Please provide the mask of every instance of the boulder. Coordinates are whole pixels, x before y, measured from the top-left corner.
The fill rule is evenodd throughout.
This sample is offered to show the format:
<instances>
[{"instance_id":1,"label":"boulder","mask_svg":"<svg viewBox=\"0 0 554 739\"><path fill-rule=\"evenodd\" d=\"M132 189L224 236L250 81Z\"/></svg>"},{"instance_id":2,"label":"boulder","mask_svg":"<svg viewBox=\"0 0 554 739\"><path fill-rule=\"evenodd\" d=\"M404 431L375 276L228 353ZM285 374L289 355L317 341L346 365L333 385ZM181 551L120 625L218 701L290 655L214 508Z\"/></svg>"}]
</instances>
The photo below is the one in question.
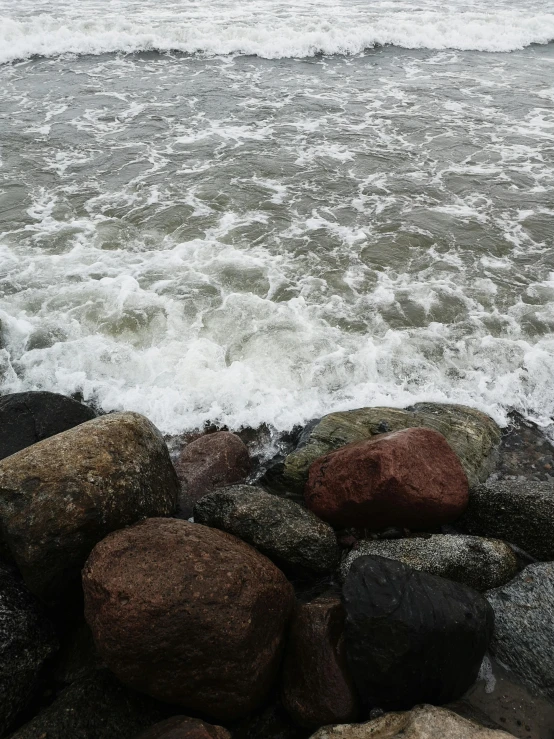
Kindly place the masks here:
<instances>
[{"instance_id":1,"label":"boulder","mask_svg":"<svg viewBox=\"0 0 554 739\"><path fill-rule=\"evenodd\" d=\"M554 481L542 482L527 480L503 480L480 485L471 490L467 509L457 525L468 533L501 538L516 545L539 560L554 560Z\"/></svg>"},{"instance_id":2,"label":"boulder","mask_svg":"<svg viewBox=\"0 0 554 739\"><path fill-rule=\"evenodd\" d=\"M62 692L51 705L11 735L9 739L134 739L139 732L166 717L169 712L168 708L147 697L134 692L123 686L106 670L100 670L94 674L76 681Z\"/></svg>"},{"instance_id":3,"label":"boulder","mask_svg":"<svg viewBox=\"0 0 554 739\"><path fill-rule=\"evenodd\" d=\"M282 650L284 629L294 603L293 588L271 561L251 547L225 532L176 519L150 519L135 526L111 534L94 548L83 570L85 617L91 628L99 654L114 673L126 684L161 700L178 705L218 721L234 719L248 714L265 698L275 677Z\"/></svg>"},{"instance_id":4,"label":"boulder","mask_svg":"<svg viewBox=\"0 0 554 739\"><path fill-rule=\"evenodd\" d=\"M181 484L180 507L179 515L184 518L190 518L195 503L202 497L216 488L244 481L250 471L251 464L247 447L237 435L224 431L203 435L184 447L175 463L175 468Z\"/></svg>"},{"instance_id":5,"label":"boulder","mask_svg":"<svg viewBox=\"0 0 554 739\"><path fill-rule=\"evenodd\" d=\"M136 413L117 413L103 416L35 444L0 462L0 542L11 553L31 591L47 601L54 601L79 577L81 568L94 545L107 534L149 516L169 515L175 508L178 492L178 484L163 437L146 418Z\"/></svg>"},{"instance_id":6,"label":"boulder","mask_svg":"<svg viewBox=\"0 0 554 739\"><path fill-rule=\"evenodd\" d=\"M283 705L295 721L302 726L313 728L332 723L354 721L358 716L358 701L352 680L349 676L344 643L344 613L340 597L332 595L323 595L310 602L298 605L290 627L283 672Z\"/></svg>"},{"instance_id":7,"label":"boulder","mask_svg":"<svg viewBox=\"0 0 554 739\"><path fill-rule=\"evenodd\" d=\"M297 449L286 457L281 474L268 476L268 484L279 493L297 500L302 500L310 466L317 459L338 448L348 444L367 440L378 434L414 427L423 427L433 429L443 435L460 460L471 486L486 480L493 470L496 462L497 451L501 438L501 430L491 418L476 409L454 404L420 403L405 410L384 407L366 408L329 414L314 424L310 424L301 438Z\"/></svg>"},{"instance_id":8,"label":"boulder","mask_svg":"<svg viewBox=\"0 0 554 739\"><path fill-rule=\"evenodd\" d=\"M307 739L310 731L295 724L278 699L274 695L268 706L240 721L233 729L233 739Z\"/></svg>"},{"instance_id":9,"label":"boulder","mask_svg":"<svg viewBox=\"0 0 554 739\"><path fill-rule=\"evenodd\" d=\"M489 729L467 720L446 709L428 705L421 705L408 712L390 713L363 724L355 724L331 726L324 727L312 735L311 739L508 739L513 736L505 732Z\"/></svg>"},{"instance_id":10,"label":"boulder","mask_svg":"<svg viewBox=\"0 0 554 739\"><path fill-rule=\"evenodd\" d=\"M366 540L359 541L356 548L351 550L343 558L341 565L341 577L345 580L352 563L362 555L379 556L399 561L417 570L436 575L462 583L481 591L500 586L513 578L518 570L517 558L509 546L502 541L462 535L436 535L398 539Z\"/></svg>"},{"instance_id":11,"label":"boulder","mask_svg":"<svg viewBox=\"0 0 554 739\"><path fill-rule=\"evenodd\" d=\"M352 564L343 587L343 601L346 614L345 629L345 644L350 671L363 701L368 707L395 710L407 708L422 702L441 704L458 699L475 681L492 633L494 617L492 609L485 598L467 586L413 569L399 562L381 557L362 556Z\"/></svg>"},{"instance_id":12,"label":"boulder","mask_svg":"<svg viewBox=\"0 0 554 739\"><path fill-rule=\"evenodd\" d=\"M259 487L243 485L237 485L215 491L200 499L194 507L194 518L196 522L227 531L254 546L286 570L305 570L315 572L329 572L339 565L339 549L333 529L309 511L292 501L269 494Z\"/></svg>"},{"instance_id":13,"label":"boulder","mask_svg":"<svg viewBox=\"0 0 554 739\"><path fill-rule=\"evenodd\" d=\"M0 562L0 732L2 736L17 715L26 705L37 685L40 672L46 660L54 654L58 647L53 628L46 618L39 604L24 585L19 574L13 567Z\"/></svg>"},{"instance_id":14,"label":"boulder","mask_svg":"<svg viewBox=\"0 0 554 739\"><path fill-rule=\"evenodd\" d=\"M380 435L371 440L355 443L334 451L314 461L311 465L305 491L306 506L324 520L339 528L353 527L380 530L390 527L403 527L411 529L426 529L453 521L463 513L468 501L468 485L466 476L458 459L442 435L435 431L423 428L414 428Z\"/></svg>"},{"instance_id":15,"label":"boulder","mask_svg":"<svg viewBox=\"0 0 554 739\"><path fill-rule=\"evenodd\" d=\"M495 613L495 629L490 649L495 658L515 673L527 687L554 700L554 562L529 565L510 583L502 587L491 590L486 595Z\"/></svg>"},{"instance_id":16,"label":"boulder","mask_svg":"<svg viewBox=\"0 0 554 739\"><path fill-rule=\"evenodd\" d=\"M231 734L224 728L220 726L215 726L200 720L191 718L184 716L175 716L156 724L140 734L136 739L231 739Z\"/></svg>"},{"instance_id":17,"label":"boulder","mask_svg":"<svg viewBox=\"0 0 554 739\"><path fill-rule=\"evenodd\" d=\"M96 414L88 407L68 397L50 392L32 391L10 394L0 398L0 460L44 439L65 431L94 418Z\"/></svg>"}]
</instances>

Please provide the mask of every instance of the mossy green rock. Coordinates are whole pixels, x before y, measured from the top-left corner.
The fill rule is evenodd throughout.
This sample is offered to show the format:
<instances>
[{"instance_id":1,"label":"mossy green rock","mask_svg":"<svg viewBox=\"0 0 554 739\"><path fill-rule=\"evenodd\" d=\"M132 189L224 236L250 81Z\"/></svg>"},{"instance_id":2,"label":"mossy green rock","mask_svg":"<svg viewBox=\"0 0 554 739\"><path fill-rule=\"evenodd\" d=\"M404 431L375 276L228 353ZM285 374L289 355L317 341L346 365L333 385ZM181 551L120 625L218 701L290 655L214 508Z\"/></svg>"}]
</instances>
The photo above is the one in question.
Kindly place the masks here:
<instances>
[{"instance_id":1,"label":"mossy green rock","mask_svg":"<svg viewBox=\"0 0 554 739\"><path fill-rule=\"evenodd\" d=\"M475 409L455 404L420 403L404 410L384 407L365 408L349 411L333 413L323 417L302 440L298 448L286 457L282 470L267 486L292 499L303 498L304 488L312 462L330 451L351 443L366 440L378 434L414 427L430 428L443 434L458 457L466 473L471 487L487 479L495 465L497 448L501 438L501 430L489 416Z\"/></svg>"}]
</instances>

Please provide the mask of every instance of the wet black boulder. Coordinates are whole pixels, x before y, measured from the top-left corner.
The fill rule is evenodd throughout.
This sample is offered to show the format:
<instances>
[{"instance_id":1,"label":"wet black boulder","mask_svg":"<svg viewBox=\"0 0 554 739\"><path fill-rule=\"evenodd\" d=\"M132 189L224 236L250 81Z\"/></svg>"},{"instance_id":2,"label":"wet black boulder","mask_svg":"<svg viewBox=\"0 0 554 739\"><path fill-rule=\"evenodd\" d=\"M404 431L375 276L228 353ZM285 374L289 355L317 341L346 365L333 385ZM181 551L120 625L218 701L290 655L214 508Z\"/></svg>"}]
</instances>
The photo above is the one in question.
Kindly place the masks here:
<instances>
[{"instance_id":1,"label":"wet black boulder","mask_svg":"<svg viewBox=\"0 0 554 739\"><path fill-rule=\"evenodd\" d=\"M344 583L343 600L346 614L345 637L347 657L353 679L366 706L388 710L408 709L419 703L443 704L459 698L475 681L493 630L494 614L486 599L468 586L415 570L399 562L375 556L363 556L355 561Z\"/></svg>"}]
</instances>

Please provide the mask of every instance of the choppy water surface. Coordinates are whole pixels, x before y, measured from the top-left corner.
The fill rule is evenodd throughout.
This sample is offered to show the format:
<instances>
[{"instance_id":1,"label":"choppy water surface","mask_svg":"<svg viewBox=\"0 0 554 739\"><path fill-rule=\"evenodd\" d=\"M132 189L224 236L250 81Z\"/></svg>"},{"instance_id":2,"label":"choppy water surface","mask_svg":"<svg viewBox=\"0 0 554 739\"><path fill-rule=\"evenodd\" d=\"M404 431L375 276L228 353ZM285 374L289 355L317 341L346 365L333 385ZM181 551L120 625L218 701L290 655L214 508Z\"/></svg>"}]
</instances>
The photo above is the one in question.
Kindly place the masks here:
<instances>
[{"instance_id":1,"label":"choppy water surface","mask_svg":"<svg viewBox=\"0 0 554 739\"><path fill-rule=\"evenodd\" d=\"M480 407L502 422L513 408L547 426L554 413L554 48L554 14L548 2L457 3L453 2L310 3L232 2L175 3L154 9L145 2L46 4L0 0L0 199L0 391L40 388L82 394L107 410L125 408L143 412L169 434L211 421L236 427L267 422L281 430L328 411L370 404L404 405L423 399L459 401Z\"/></svg>"}]
</instances>

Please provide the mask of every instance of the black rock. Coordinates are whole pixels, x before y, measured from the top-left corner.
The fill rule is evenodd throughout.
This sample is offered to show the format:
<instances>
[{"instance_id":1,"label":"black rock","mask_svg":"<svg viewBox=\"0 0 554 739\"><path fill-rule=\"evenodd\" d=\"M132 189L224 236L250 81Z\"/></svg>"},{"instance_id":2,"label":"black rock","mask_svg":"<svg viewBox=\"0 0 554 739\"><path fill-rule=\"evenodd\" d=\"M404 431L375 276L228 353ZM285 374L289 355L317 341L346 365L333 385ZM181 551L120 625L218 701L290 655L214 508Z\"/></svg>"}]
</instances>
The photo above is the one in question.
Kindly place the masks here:
<instances>
[{"instance_id":1,"label":"black rock","mask_svg":"<svg viewBox=\"0 0 554 739\"><path fill-rule=\"evenodd\" d=\"M362 699L369 708L379 707L388 710L407 709L419 703L443 704L458 699L475 681L493 630L494 616L492 609L485 598L467 586L415 570L399 562L379 557L362 556L353 563L343 586L343 600L346 614L345 629L346 652L352 675Z\"/></svg>"},{"instance_id":2,"label":"black rock","mask_svg":"<svg viewBox=\"0 0 554 739\"><path fill-rule=\"evenodd\" d=\"M0 398L0 459L7 457L41 440L70 429L95 417L94 411L81 403L62 395L48 392L31 391L7 395Z\"/></svg>"},{"instance_id":3,"label":"black rock","mask_svg":"<svg viewBox=\"0 0 554 739\"><path fill-rule=\"evenodd\" d=\"M24 585L18 573L8 565L0 562L0 736L4 733L17 715L26 705L33 695L44 663L57 649L57 643L52 626L45 617L41 607Z\"/></svg>"}]
</instances>

